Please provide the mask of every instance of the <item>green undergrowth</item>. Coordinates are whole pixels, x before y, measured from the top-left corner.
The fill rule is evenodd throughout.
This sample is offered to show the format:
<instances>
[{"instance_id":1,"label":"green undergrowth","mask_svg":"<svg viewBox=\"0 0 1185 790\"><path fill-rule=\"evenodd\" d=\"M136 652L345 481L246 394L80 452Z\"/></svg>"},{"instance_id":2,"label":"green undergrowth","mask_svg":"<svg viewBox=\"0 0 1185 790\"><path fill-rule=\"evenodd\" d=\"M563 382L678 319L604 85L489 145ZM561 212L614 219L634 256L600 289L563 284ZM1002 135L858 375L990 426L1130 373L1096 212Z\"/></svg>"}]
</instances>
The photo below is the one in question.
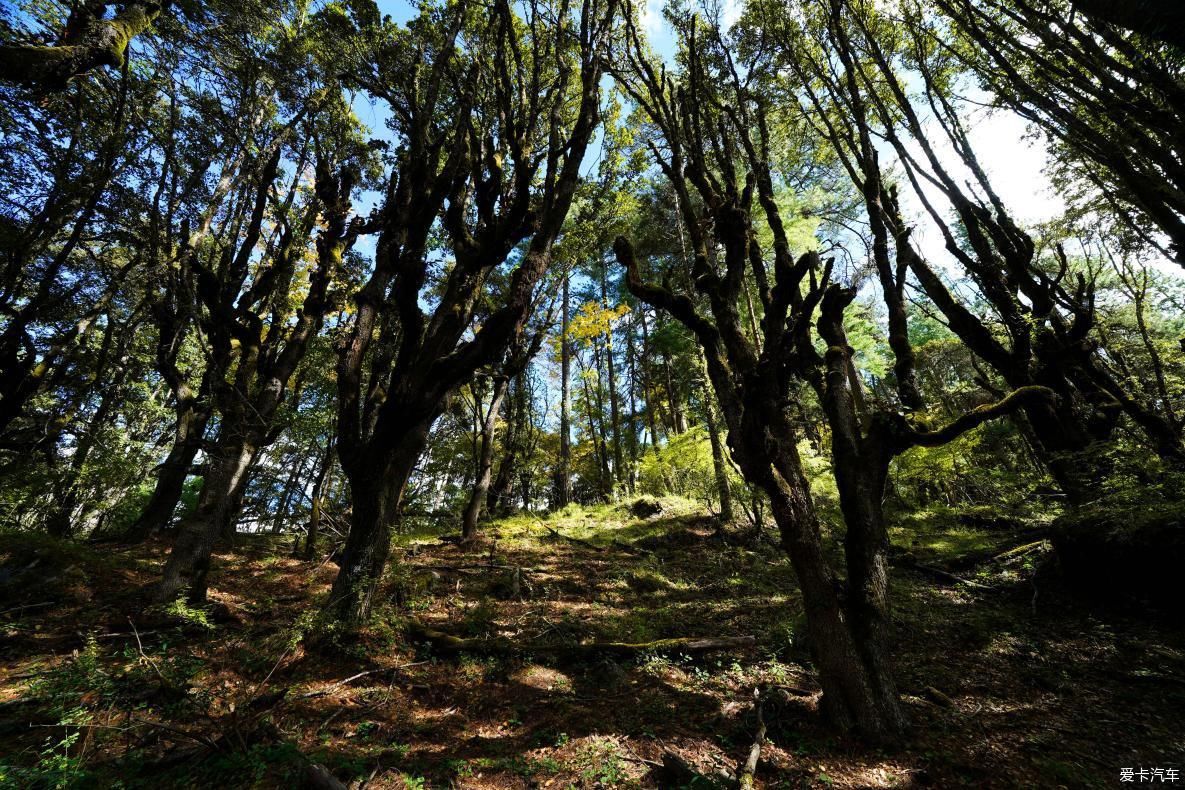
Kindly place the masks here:
<instances>
[{"instance_id":1,"label":"green undergrowth","mask_svg":"<svg viewBox=\"0 0 1185 790\"><path fill-rule=\"evenodd\" d=\"M1057 511L1051 508L1043 514L1001 514L986 508L954 508L946 506L934 505L928 507L889 515L891 541L894 546L915 555L919 560L938 565L946 565L964 560L989 557L1015 546L1017 541L1031 535L1034 540L1050 526Z\"/></svg>"},{"instance_id":2,"label":"green undergrowth","mask_svg":"<svg viewBox=\"0 0 1185 790\"><path fill-rule=\"evenodd\" d=\"M617 503L592 505L571 504L560 510L547 513L518 513L482 524L482 534L510 549L552 537L549 528L566 537L587 541L599 546L610 546L616 541L628 543L647 538L666 535L681 522L703 516L702 508L693 501L680 497L628 497ZM397 533L393 539L395 545L404 546L436 540L443 535L454 534L459 531L459 525L441 521L427 522L420 519L411 529ZM654 516L635 516L630 509L639 500L655 503L661 509Z\"/></svg>"}]
</instances>

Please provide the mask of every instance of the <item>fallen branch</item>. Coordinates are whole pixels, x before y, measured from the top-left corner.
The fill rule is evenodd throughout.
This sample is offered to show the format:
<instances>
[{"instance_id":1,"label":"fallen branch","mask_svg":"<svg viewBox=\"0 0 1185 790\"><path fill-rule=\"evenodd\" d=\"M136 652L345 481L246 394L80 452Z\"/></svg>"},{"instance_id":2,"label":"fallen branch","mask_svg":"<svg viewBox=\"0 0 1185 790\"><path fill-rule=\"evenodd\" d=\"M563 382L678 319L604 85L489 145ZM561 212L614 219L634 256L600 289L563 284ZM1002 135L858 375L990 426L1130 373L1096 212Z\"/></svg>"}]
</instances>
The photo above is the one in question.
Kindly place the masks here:
<instances>
[{"instance_id":1,"label":"fallen branch","mask_svg":"<svg viewBox=\"0 0 1185 790\"><path fill-rule=\"evenodd\" d=\"M754 704L758 725L755 737L749 751L747 759L740 769L738 777L738 787L742 790L753 790L756 771L767 729L763 713L764 700L759 689L754 689Z\"/></svg>"},{"instance_id":2,"label":"fallen branch","mask_svg":"<svg viewBox=\"0 0 1185 790\"><path fill-rule=\"evenodd\" d=\"M59 602L53 601L44 602L33 604L27 604L0 611L0 615L7 614L24 610L43 607L53 605Z\"/></svg>"},{"instance_id":3,"label":"fallen branch","mask_svg":"<svg viewBox=\"0 0 1185 790\"><path fill-rule=\"evenodd\" d=\"M486 638L462 638L418 624L408 626L409 633L414 637L429 643L437 650L445 654L472 653L500 655L527 653L551 655L561 659L576 660L597 655L632 656L647 652L678 651L687 655L729 649L751 647L757 643L754 636L672 638L640 643L610 642L591 642L574 645L519 643L504 637Z\"/></svg>"},{"instance_id":4,"label":"fallen branch","mask_svg":"<svg viewBox=\"0 0 1185 790\"><path fill-rule=\"evenodd\" d=\"M962 584L975 589L986 590L993 590L993 587L966 579L936 567L920 563L908 556L901 556L891 559L892 564L922 573L946 582L950 584Z\"/></svg>"},{"instance_id":5,"label":"fallen branch","mask_svg":"<svg viewBox=\"0 0 1185 790\"><path fill-rule=\"evenodd\" d=\"M129 632L116 632L96 635L96 639L120 638L137 636L137 632L127 631ZM144 637L161 633L161 629L154 629L152 630L138 631L138 637Z\"/></svg>"},{"instance_id":6,"label":"fallen branch","mask_svg":"<svg viewBox=\"0 0 1185 790\"><path fill-rule=\"evenodd\" d=\"M992 557L993 560L999 562L1005 560L1010 560L1022 556L1042 547L1049 545L1048 539L1042 539L1027 543L1011 548Z\"/></svg>"},{"instance_id":7,"label":"fallen branch","mask_svg":"<svg viewBox=\"0 0 1185 790\"><path fill-rule=\"evenodd\" d=\"M428 663L426 660L392 667L386 667L360 672L338 681L326 688L321 690L300 695L296 699L301 700L310 699L328 695L337 689L349 684L356 680L369 676L396 672L408 668Z\"/></svg>"}]
</instances>

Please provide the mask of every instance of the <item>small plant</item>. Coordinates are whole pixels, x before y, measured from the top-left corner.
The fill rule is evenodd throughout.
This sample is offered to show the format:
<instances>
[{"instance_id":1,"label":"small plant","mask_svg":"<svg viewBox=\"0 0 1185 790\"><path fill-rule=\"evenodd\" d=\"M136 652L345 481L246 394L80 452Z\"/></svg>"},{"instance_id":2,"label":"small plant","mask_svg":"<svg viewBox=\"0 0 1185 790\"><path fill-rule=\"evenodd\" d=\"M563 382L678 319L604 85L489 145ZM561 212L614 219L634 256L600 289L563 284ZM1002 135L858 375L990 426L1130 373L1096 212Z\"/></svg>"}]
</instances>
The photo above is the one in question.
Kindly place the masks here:
<instances>
[{"instance_id":1,"label":"small plant","mask_svg":"<svg viewBox=\"0 0 1185 790\"><path fill-rule=\"evenodd\" d=\"M553 775L561 773L564 767L562 762L553 757L546 756L529 761L530 774L539 773L549 775Z\"/></svg>"},{"instance_id":2,"label":"small plant","mask_svg":"<svg viewBox=\"0 0 1185 790\"><path fill-rule=\"evenodd\" d=\"M93 634L87 636L82 650L76 650L69 661L32 683L30 687L33 696L49 703L55 712L64 719L72 717L77 718L79 701L87 697L104 698L115 693L116 687L115 680L102 667L98 644Z\"/></svg>"},{"instance_id":3,"label":"small plant","mask_svg":"<svg viewBox=\"0 0 1185 790\"><path fill-rule=\"evenodd\" d=\"M493 630L498 611L497 607L494 602L487 598L482 598L478 603L466 612L461 622L461 628L468 637L482 637L489 636Z\"/></svg>"},{"instance_id":4,"label":"small plant","mask_svg":"<svg viewBox=\"0 0 1185 790\"><path fill-rule=\"evenodd\" d=\"M79 739L79 732L68 732L61 740L47 739L36 764L30 767L13 766L0 761L0 787L41 787L58 789L72 787L85 779L86 774L81 757L70 755L70 749Z\"/></svg>"},{"instance_id":5,"label":"small plant","mask_svg":"<svg viewBox=\"0 0 1185 790\"><path fill-rule=\"evenodd\" d=\"M594 738L582 746L577 754L576 763L581 769L581 777L586 783L599 787L623 787L627 782L628 778L625 772L625 762L618 752L616 743L608 739Z\"/></svg>"},{"instance_id":6,"label":"small plant","mask_svg":"<svg viewBox=\"0 0 1185 790\"><path fill-rule=\"evenodd\" d=\"M667 656L657 653L650 652L645 654L639 658L640 666L643 672L655 677L660 677L673 666L672 660Z\"/></svg>"},{"instance_id":7,"label":"small plant","mask_svg":"<svg viewBox=\"0 0 1185 790\"><path fill-rule=\"evenodd\" d=\"M210 632L216 628L210 620L208 612L204 609L192 606L180 596L165 607L165 613L178 618L184 622Z\"/></svg>"}]
</instances>

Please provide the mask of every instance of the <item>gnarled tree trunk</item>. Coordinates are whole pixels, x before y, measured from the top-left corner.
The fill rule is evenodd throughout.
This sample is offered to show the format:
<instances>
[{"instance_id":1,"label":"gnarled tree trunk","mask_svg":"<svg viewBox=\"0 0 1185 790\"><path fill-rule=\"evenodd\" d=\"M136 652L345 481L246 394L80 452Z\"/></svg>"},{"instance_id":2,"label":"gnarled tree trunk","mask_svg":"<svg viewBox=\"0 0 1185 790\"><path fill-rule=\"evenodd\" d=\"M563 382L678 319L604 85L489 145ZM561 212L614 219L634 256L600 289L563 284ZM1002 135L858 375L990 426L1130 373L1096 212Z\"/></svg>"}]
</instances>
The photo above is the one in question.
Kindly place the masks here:
<instances>
[{"instance_id":1,"label":"gnarled tree trunk","mask_svg":"<svg viewBox=\"0 0 1185 790\"><path fill-rule=\"evenodd\" d=\"M154 598L159 601L170 601L185 587L188 591L188 599L194 603L204 602L206 594L210 556L226 522L232 518L234 506L241 496L249 468L257 450L257 441L245 434L223 436L211 452L206 474L195 511L180 525L173 549L165 566L162 579L154 590Z\"/></svg>"},{"instance_id":2,"label":"gnarled tree trunk","mask_svg":"<svg viewBox=\"0 0 1185 790\"><path fill-rule=\"evenodd\" d=\"M171 521L183 494L185 481L190 473L194 459L200 449L210 415L209 409L192 405L188 407L179 407L173 444L167 457L158 469L156 485L148 502L137 519L125 534L125 539L137 542L167 528Z\"/></svg>"},{"instance_id":3,"label":"gnarled tree trunk","mask_svg":"<svg viewBox=\"0 0 1185 790\"><path fill-rule=\"evenodd\" d=\"M378 587L389 556L391 531L396 526L404 494L413 469L426 445L434 418L405 426L398 436L393 438L395 450L388 465L370 463L363 457L343 464L351 489L352 512L347 540L343 550L339 572L333 584L325 612L333 621L352 627L362 624L370 617Z\"/></svg>"}]
</instances>

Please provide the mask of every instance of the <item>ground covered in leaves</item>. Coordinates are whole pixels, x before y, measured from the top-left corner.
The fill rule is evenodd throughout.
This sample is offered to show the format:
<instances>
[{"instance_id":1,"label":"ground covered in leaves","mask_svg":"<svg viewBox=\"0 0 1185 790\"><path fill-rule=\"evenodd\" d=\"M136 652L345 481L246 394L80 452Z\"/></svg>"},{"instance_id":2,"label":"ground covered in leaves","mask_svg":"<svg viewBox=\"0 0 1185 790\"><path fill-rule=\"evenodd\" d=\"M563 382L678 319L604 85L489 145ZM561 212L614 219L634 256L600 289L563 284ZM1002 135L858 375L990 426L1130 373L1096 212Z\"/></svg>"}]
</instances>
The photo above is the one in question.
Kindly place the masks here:
<instances>
[{"instance_id":1,"label":"ground covered in leaves","mask_svg":"<svg viewBox=\"0 0 1185 790\"><path fill-rule=\"evenodd\" d=\"M662 767L673 756L699 775L694 786L730 787L758 729L753 694L760 691L768 732L756 773L757 787L1073 787L1118 785L1120 767L1185 766L1185 633L1169 613L1130 602L1120 607L1085 600L1064 590L1039 526L944 510L899 519L893 576L898 674L913 728L905 744L875 749L832 736L816 718L817 694L794 575L772 537L719 528L684 502L663 501L654 513L624 505L497 521L477 546L461 547L430 535L401 535L374 624L358 638L318 633L315 616L337 569L330 560L292 560L280 539L247 537L218 556L208 611L175 606L144 610L143 588L156 574L168 544L87 546L7 534L0 547L0 784L19 787L299 787L318 767L349 786L373 788L673 787L685 782ZM561 649L592 641L640 643L668 637L755 637L754 646L696 655L646 649L633 656L572 655ZM449 653L422 640L425 629L486 641L487 654Z\"/></svg>"}]
</instances>

